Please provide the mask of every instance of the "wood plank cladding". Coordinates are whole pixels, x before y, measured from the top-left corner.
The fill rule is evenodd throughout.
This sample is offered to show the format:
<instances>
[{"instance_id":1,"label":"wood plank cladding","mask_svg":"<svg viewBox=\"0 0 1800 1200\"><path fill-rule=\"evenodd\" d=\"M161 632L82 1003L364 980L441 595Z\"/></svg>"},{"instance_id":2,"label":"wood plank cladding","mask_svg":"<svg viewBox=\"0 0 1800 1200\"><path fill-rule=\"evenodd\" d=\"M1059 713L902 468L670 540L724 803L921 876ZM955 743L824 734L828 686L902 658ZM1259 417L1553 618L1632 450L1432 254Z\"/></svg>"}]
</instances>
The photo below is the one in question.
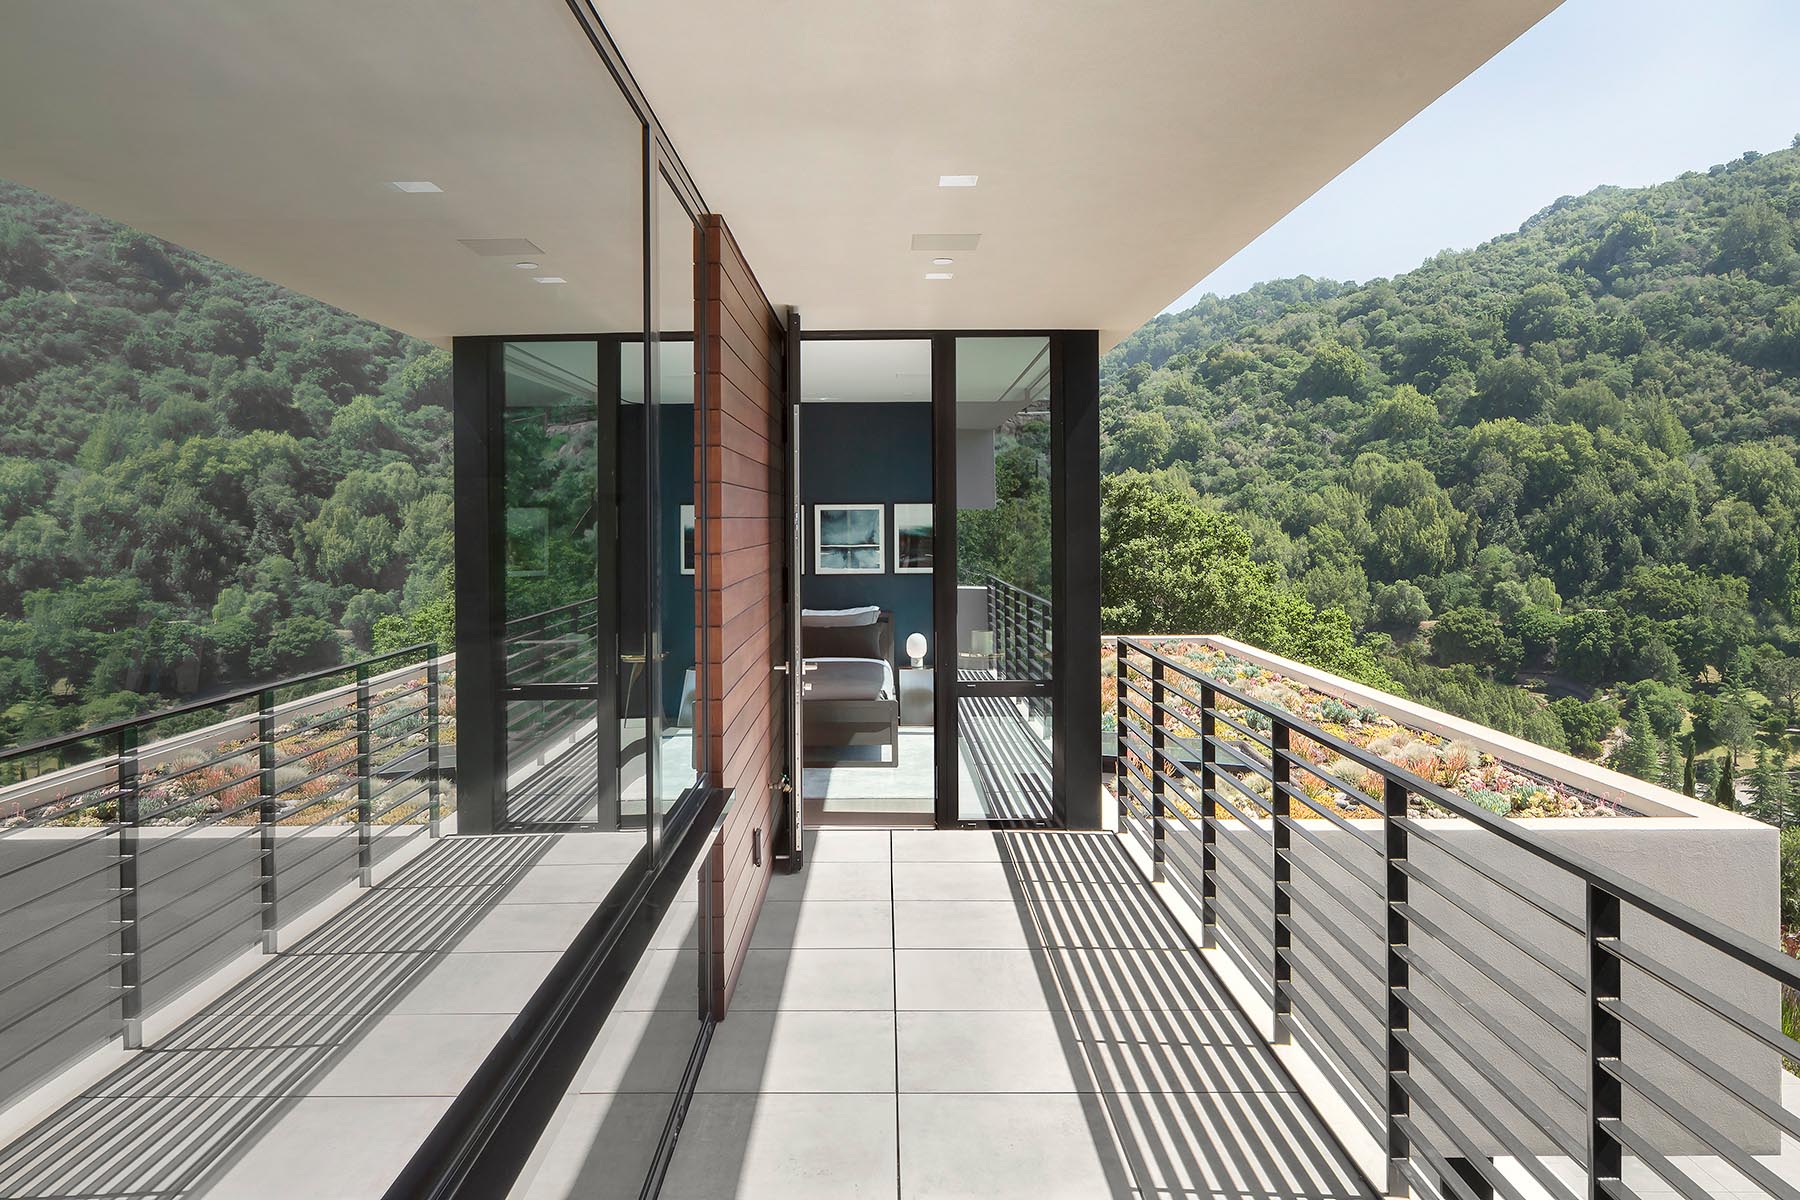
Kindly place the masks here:
<instances>
[{"instance_id":1,"label":"wood plank cladding","mask_svg":"<svg viewBox=\"0 0 1800 1200\"><path fill-rule=\"evenodd\" d=\"M701 496L704 609L707 618L705 763L711 782L733 793L712 853L713 1013L725 1016L770 879L770 843L779 814L785 715L785 677L774 668L785 660L784 539L782 535L784 439L781 325L722 219L711 215L702 220L701 309L704 316L702 414L705 458Z\"/></svg>"}]
</instances>

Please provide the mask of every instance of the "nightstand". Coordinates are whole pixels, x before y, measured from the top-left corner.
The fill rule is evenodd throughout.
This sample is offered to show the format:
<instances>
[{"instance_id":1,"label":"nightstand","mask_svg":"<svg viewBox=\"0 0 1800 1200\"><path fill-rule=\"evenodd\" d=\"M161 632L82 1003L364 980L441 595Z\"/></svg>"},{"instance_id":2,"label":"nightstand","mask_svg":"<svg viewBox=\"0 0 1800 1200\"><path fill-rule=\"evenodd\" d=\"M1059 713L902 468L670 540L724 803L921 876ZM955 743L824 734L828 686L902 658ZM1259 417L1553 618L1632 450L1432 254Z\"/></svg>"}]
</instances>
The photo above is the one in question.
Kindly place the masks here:
<instances>
[{"instance_id":1,"label":"nightstand","mask_svg":"<svg viewBox=\"0 0 1800 1200\"><path fill-rule=\"evenodd\" d=\"M929 726L935 724L935 668L928 667L922 668L902 667L899 671L900 720L902 725Z\"/></svg>"}]
</instances>

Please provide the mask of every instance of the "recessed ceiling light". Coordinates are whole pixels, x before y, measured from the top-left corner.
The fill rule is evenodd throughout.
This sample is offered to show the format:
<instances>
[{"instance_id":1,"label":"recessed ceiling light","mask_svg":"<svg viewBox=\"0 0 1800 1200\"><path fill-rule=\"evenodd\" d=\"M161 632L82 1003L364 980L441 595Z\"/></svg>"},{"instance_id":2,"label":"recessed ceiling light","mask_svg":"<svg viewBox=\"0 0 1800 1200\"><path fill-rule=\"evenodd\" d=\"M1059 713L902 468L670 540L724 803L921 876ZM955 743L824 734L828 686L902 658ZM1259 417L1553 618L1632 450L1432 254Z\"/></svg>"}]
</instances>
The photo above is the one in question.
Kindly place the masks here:
<instances>
[{"instance_id":1,"label":"recessed ceiling light","mask_svg":"<svg viewBox=\"0 0 1800 1200\"><path fill-rule=\"evenodd\" d=\"M948 266L953 264L954 260L946 257L932 259L932 264L936 266Z\"/></svg>"},{"instance_id":2,"label":"recessed ceiling light","mask_svg":"<svg viewBox=\"0 0 1800 1200\"><path fill-rule=\"evenodd\" d=\"M958 187L969 188L977 187L978 182L978 175L968 174L970 175L941 175L939 179L939 187L952 188Z\"/></svg>"},{"instance_id":3,"label":"recessed ceiling light","mask_svg":"<svg viewBox=\"0 0 1800 1200\"><path fill-rule=\"evenodd\" d=\"M515 269L524 269L534 270L539 269L539 264L535 262L521 261L514 264Z\"/></svg>"},{"instance_id":4,"label":"recessed ceiling light","mask_svg":"<svg viewBox=\"0 0 1800 1200\"><path fill-rule=\"evenodd\" d=\"M949 272L929 272L924 276L928 280L948 280L953 278L953 274Z\"/></svg>"},{"instance_id":5,"label":"recessed ceiling light","mask_svg":"<svg viewBox=\"0 0 1800 1200\"><path fill-rule=\"evenodd\" d=\"M534 282L541 284L563 284L568 281L563 277L557 276L534 276Z\"/></svg>"},{"instance_id":6,"label":"recessed ceiling light","mask_svg":"<svg viewBox=\"0 0 1800 1200\"><path fill-rule=\"evenodd\" d=\"M438 193L443 190L437 185L429 181L394 181L389 185L402 193Z\"/></svg>"}]
</instances>

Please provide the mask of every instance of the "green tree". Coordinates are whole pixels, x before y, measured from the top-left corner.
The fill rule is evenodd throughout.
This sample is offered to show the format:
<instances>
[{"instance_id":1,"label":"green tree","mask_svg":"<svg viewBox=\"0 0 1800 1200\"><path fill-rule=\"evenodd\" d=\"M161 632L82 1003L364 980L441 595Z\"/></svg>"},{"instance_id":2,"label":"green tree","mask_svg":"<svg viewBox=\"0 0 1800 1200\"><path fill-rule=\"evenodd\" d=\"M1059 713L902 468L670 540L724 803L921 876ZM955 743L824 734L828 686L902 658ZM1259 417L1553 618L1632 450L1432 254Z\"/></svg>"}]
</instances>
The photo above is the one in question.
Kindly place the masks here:
<instances>
[{"instance_id":1,"label":"green tree","mask_svg":"<svg viewBox=\"0 0 1800 1200\"><path fill-rule=\"evenodd\" d=\"M1614 748L1610 764L1616 770L1646 780L1653 780L1660 769L1657 740L1647 715L1641 711L1628 723L1625 737Z\"/></svg>"}]
</instances>

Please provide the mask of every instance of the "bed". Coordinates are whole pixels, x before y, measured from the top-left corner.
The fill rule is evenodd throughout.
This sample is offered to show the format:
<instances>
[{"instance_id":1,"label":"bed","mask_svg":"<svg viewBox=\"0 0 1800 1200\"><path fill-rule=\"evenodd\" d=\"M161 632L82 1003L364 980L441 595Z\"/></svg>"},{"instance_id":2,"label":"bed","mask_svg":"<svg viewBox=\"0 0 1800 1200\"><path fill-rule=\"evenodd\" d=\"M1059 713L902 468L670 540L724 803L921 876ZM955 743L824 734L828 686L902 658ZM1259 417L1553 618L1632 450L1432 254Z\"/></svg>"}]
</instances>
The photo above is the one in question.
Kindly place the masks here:
<instances>
[{"instance_id":1,"label":"bed","mask_svg":"<svg viewBox=\"0 0 1800 1200\"><path fill-rule=\"evenodd\" d=\"M802 610L801 627L804 664L802 698L806 765L820 767L897 767L899 758L899 708L892 612L869 607L843 610ZM885 754L845 753L863 747L887 748Z\"/></svg>"}]
</instances>

